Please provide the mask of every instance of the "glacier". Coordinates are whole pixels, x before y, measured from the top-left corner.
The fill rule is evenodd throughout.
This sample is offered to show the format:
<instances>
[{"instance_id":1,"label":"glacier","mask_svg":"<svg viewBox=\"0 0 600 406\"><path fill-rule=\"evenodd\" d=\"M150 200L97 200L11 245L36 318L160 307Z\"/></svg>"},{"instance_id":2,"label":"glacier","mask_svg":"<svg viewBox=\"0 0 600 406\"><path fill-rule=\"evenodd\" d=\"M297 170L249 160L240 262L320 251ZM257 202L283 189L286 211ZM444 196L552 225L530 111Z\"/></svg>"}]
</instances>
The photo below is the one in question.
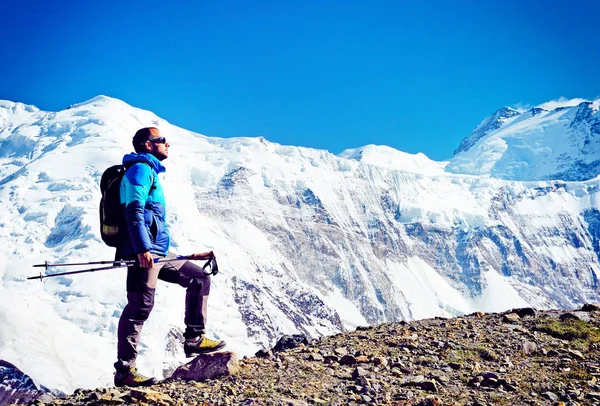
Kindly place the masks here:
<instances>
[{"instance_id":1,"label":"glacier","mask_svg":"<svg viewBox=\"0 0 600 406\"><path fill-rule=\"evenodd\" d=\"M450 317L477 311L501 311L512 307L569 308L600 300L600 201L598 101L582 101L574 105L526 112L505 109L483 121L447 162L432 161L423 154L412 155L384 146L369 145L335 155L327 151L275 144L261 137L223 139L201 135L175 126L152 113L102 95L58 112L46 112L22 103L0 101L0 248L0 357L21 369L40 386L68 393L79 387L110 386L116 354L116 325L125 301L125 268L32 281L25 279L39 271L32 264L112 260L114 251L102 243L98 230L99 179L103 171L131 151L131 138L139 127L158 126L171 145L166 174L160 175L167 199L168 226L173 238L173 250L180 254L215 250L221 272L213 278L208 315L208 334L228 341L228 348L243 356L273 345L282 334L303 333L310 337L333 334L361 325L434 317ZM184 291L180 287L159 283L154 310L143 330L138 365L143 373L165 376L185 360L180 344L183 321ZM74 269L59 267L48 272L60 272Z\"/></svg>"}]
</instances>

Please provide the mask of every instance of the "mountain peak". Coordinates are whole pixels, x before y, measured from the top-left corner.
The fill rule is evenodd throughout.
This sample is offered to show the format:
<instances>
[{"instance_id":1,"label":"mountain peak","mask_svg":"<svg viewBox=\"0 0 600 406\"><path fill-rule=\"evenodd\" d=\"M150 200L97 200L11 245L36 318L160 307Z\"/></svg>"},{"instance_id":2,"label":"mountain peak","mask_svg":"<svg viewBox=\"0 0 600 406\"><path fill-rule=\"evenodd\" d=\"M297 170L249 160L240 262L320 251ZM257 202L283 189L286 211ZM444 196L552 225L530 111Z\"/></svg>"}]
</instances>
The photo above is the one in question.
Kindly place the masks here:
<instances>
[{"instance_id":1,"label":"mountain peak","mask_svg":"<svg viewBox=\"0 0 600 406\"><path fill-rule=\"evenodd\" d=\"M130 105L119 99L111 97L104 95L98 95L82 102L70 105L67 109L77 108L87 106L99 106L106 107L112 105L124 106L131 107Z\"/></svg>"},{"instance_id":2,"label":"mountain peak","mask_svg":"<svg viewBox=\"0 0 600 406\"><path fill-rule=\"evenodd\" d=\"M512 118L521 114L519 111L507 106L501 108L485 119L471 132L471 134L462 140L458 148L454 152L454 156L469 149L482 138L491 132L500 128L504 123Z\"/></svg>"},{"instance_id":3,"label":"mountain peak","mask_svg":"<svg viewBox=\"0 0 600 406\"><path fill-rule=\"evenodd\" d=\"M594 179L600 172L600 141L597 136L600 132L600 115L598 111L599 101L587 101L579 99L545 103L522 113L510 108L502 108L485 120L464 140L446 168L448 172L475 175L482 175L497 178L523 181L557 179L575 181Z\"/></svg>"}]
</instances>

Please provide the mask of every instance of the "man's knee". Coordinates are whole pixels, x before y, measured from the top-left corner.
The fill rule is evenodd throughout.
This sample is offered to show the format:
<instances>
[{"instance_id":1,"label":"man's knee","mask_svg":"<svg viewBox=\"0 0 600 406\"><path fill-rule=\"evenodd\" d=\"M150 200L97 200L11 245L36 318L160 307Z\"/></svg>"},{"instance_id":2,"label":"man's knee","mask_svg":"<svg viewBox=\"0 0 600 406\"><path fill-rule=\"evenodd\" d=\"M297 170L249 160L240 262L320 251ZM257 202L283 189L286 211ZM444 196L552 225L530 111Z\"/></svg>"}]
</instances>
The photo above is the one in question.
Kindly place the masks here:
<instances>
[{"instance_id":1,"label":"man's knee","mask_svg":"<svg viewBox=\"0 0 600 406\"><path fill-rule=\"evenodd\" d=\"M211 281L209 277L199 277L195 278L189 278L186 288L196 294L199 294L203 296L208 295L210 288Z\"/></svg>"}]
</instances>

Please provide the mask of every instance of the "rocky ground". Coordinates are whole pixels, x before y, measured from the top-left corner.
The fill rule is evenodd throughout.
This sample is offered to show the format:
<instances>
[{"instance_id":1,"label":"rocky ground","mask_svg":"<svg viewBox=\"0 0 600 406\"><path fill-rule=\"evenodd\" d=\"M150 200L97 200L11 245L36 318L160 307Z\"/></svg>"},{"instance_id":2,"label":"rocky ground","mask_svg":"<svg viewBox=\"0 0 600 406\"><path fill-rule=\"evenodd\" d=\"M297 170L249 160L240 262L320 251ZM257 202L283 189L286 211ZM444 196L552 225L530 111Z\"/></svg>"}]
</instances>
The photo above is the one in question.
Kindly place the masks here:
<instances>
[{"instance_id":1,"label":"rocky ground","mask_svg":"<svg viewBox=\"0 0 600 406\"><path fill-rule=\"evenodd\" d=\"M78 390L71 397L51 400L53 405L137 404L160 405L345 405L349 404L420 405L600 405L600 307L585 305L582 309L574 311L536 311L532 309L515 309L506 313L488 314L478 313L452 319L438 318L358 328L354 331L323 338L298 345L289 337L279 343L295 348L262 352L255 357L242 359L231 369L232 375L198 382L170 379L148 388L101 388L94 390Z\"/></svg>"}]
</instances>

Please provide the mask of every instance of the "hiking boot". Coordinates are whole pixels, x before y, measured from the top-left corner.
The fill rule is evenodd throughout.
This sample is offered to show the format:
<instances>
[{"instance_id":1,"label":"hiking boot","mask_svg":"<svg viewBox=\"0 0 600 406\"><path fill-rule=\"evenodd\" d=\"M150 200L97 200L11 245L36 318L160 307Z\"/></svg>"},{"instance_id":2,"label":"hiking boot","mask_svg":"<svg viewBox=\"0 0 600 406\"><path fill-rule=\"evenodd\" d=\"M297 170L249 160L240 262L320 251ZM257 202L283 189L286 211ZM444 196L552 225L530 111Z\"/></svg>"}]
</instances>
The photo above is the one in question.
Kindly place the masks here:
<instances>
[{"instance_id":1,"label":"hiking boot","mask_svg":"<svg viewBox=\"0 0 600 406\"><path fill-rule=\"evenodd\" d=\"M121 372L116 372L114 378L114 383L116 387L128 386L133 387L154 385L157 381L154 377L147 377L139 373L135 367L132 367Z\"/></svg>"},{"instance_id":2,"label":"hiking boot","mask_svg":"<svg viewBox=\"0 0 600 406\"><path fill-rule=\"evenodd\" d=\"M203 354L213 352L218 350L226 346L226 342L222 340L213 340L206 337L202 334L197 342L193 342L185 341L184 346L184 350L187 357L191 357L195 355Z\"/></svg>"}]
</instances>

